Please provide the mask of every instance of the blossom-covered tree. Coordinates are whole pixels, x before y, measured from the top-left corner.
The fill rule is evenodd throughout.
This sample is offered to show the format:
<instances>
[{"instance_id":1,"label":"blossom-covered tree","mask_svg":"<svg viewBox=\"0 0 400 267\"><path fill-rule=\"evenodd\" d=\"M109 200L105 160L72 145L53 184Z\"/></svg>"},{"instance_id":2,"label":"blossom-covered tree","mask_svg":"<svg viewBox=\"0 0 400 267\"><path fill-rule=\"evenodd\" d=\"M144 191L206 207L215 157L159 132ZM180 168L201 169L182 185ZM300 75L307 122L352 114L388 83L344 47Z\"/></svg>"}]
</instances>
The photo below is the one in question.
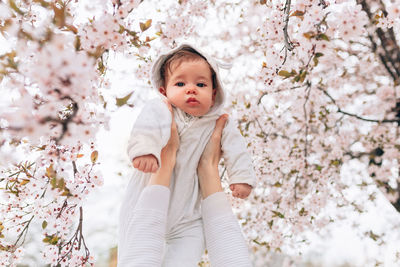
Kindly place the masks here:
<instances>
[{"instance_id":1,"label":"blossom-covered tree","mask_svg":"<svg viewBox=\"0 0 400 267\"><path fill-rule=\"evenodd\" d=\"M205 1L99 0L92 2L65 0L8 0L0 3L0 32L9 45L0 57L1 100L0 109L0 183L2 198L0 208L0 265L15 265L22 256L24 239L33 220L42 224L44 262L54 265L75 266L94 263L82 233L84 223L82 206L88 194L103 183L95 138L100 128L107 127L110 112L125 104L136 105L131 96L141 94L140 90L133 89L123 97L114 91L108 58L119 54L132 59L137 80L148 81L151 63L157 54L185 40L196 42L213 56L231 64L231 68L223 73L225 83L230 92L228 110L238 122L238 127L247 140L258 177L258 184L249 200L236 206L242 227L256 255L267 250L281 250L288 246L294 247L301 239L302 231L324 227L332 218L320 214L328 201L335 201L338 206L351 205L341 193L348 185L340 176L342 166L352 160L357 160L365 167L396 209L400 212L399 175L400 141L398 124L400 119L400 51L398 37L400 33L400 1L335 0Z\"/></svg>"}]
</instances>

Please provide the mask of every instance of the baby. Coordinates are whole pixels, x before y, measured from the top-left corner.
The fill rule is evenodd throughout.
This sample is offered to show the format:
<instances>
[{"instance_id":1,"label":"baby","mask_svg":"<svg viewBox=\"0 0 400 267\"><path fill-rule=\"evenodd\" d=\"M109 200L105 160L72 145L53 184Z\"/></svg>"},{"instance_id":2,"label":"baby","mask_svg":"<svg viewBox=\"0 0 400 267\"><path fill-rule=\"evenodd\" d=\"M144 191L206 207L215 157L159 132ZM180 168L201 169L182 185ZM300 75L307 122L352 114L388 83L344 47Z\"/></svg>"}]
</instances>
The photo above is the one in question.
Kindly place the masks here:
<instances>
[{"instance_id":1,"label":"baby","mask_svg":"<svg viewBox=\"0 0 400 267\"><path fill-rule=\"evenodd\" d=\"M201 199L197 174L197 166L201 155L214 129L216 120L221 115L225 98L225 94L218 75L218 66L213 60L203 53L189 45L185 44L164 55L160 56L153 66L152 71L152 83L159 93L160 97L150 101L144 106L133 127L128 146L128 154L135 168L134 176L129 182L125 199L121 208L121 222L129 224L129 219L126 211L133 209L138 197L150 178L152 172L156 172L160 165L160 157L161 149L169 142L171 121L175 119L180 140L180 145L176 157L176 162L171 179L170 188L171 193L169 205L167 224L166 249L163 260L163 266L196 266L204 250L204 241L200 208ZM246 145L244 139L232 121L228 119L222 135L221 144L224 161L226 167L233 196L246 199L255 185L255 176L250 155L246 150ZM165 101L165 97L174 108L173 119ZM175 251L182 251L183 247L186 253L177 255ZM177 261L183 265L176 265ZM120 229L125 229L123 224Z\"/></svg>"},{"instance_id":2,"label":"baby","mask_svg":"<svg viewBox=\"0 0 400 267\"><path fill-rule=\"evenodd\" d=\"M188 48L183 48L171 56L161 67L160 73L163 84L159 88L159 92L166 97L173 106L192 116L199 117L206 115L214 104L217 90L216 74L204 57L195 50ZM157 159L153 154L148 154L133 158L133 166L139 170L146 173L151 172L156 172L159 167ZM233 196L241 198L246 198L250 193L252 189L251 185L247 183L234 183L230 185ZM252 166L247 167L252 168Z\"/></svg>"}]
</instances>

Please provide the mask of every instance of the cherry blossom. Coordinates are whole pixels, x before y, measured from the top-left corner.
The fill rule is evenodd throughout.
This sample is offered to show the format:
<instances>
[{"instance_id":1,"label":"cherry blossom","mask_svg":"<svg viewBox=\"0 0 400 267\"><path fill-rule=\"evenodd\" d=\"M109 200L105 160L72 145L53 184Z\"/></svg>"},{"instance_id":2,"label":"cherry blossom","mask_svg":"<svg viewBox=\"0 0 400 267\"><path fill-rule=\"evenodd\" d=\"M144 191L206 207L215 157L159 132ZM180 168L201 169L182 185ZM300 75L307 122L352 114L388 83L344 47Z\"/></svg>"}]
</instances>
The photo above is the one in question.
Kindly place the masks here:
<instances>
[{"instance_id":1,"label":"cherry blossom","mask_svg":"<svg viewBox=\"0 0 400 267\"><path fill-rule=\"evenodd\" d=\"M237 122L238 129L245 138L253 161L258 180L253 193L247 201L230 199L253 253L254 263L261 267L268 260L270 251L284 251L289 248L301 254L305 231L316 231L342 216L340 212L328 215L323 211L330 203L362 210L363 203L349 202L343 192L351 181L341 173L352 162L357 161L385 194L388 199L399 212L399 176L400 140L398 136L400 81L398 63L400 22L398 1L341 0L255 1L177 1L99 0L94 3L67 1L11 1L0 4L0 32L10 46L0 57L0 89L3 94L0 100L0 212L0 264L14 266L23 258L25 237L33 221L41 224L43 243L40 248L43 261L53 266L79 266L96 262L85 242L82 232L83 205L90 194L104 183L97 150L96 135L100 128L108 128L109 114L118 107L140 105L138 98L130 98L150 89L149 80L151 64L157 55L185 41L196 43L212 56L232 67L221 71L228 94L226 109ZM130 62L130 76L144 85L129 89L115 88L111 75L113 71L112 59L121 55ZM208 264L206 255L202 263Z\"/></svg>"}]
</instances>

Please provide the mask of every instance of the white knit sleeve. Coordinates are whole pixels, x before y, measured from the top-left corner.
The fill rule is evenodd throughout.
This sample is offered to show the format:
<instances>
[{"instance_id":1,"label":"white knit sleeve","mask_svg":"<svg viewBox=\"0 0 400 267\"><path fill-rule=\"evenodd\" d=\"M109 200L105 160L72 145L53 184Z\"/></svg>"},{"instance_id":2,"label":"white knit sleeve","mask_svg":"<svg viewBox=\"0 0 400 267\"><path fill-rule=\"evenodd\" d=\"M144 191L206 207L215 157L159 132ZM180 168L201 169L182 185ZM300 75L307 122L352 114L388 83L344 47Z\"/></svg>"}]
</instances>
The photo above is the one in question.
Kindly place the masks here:
<instances>
[{"instance_id":1,"label":"white knit sleeve","mask_svg":"<svg viewBox=\"0 0 400 267\"><path fill-rule=\"evenodd\" d=\"M161 150L167 143L170 137L171 125L171 114L166 105L161 99L153 99L146 104L138 116L133 126L127 148L128 155L131 161L136 157L144 155L153 154L157 159L160 166L160 156Z\"/></svg>"},{"instance_id":2,"label":"white knit sleeve","mask_svg":"<svg viewBox=\"0 0 400 267\"><path fill-rule=\"evenodd\" d=\"M238 267L251 267L252 265L249 255L248 247L243 236L237 220L233 213L230 205L226 197L224 192L218 192L209 196L202 201L202 214L206 244L209 255L211 266L216 267L229 267L233 266Z\"/></svg>"},{"instance_id":3,"label":"white knit sleeve","mask_svg":"<svg viewBox=\"0 0 400 267\"><path fill-rule=\"evenodd\" d=\"M250 154L247 150L247 148L244 137L240 133L235 124L231 119L228 119L223 131L222 136L221 143L223 154L223 156L229 178L229 184L240 183L245 183L255 187L256 181L255 174Z\"/></svg>"},{"instance_id":4,"label":"white knit sleeve","mask_svg":"<svg viewBox=\"0 0 400 267\"><path fill-rule=\"evenodd\" d=\"M164 241L166 229L166 224L170 193L169 188L159 185L152 185L144 188L135 207L132 211L133 215L129 221L125 224L127 228L124 232L125 236L119 238L124 240L124 242L119 242L118 253L118 267L157 267L161 266L164 246Z\"/></svg>"}]
</instances>

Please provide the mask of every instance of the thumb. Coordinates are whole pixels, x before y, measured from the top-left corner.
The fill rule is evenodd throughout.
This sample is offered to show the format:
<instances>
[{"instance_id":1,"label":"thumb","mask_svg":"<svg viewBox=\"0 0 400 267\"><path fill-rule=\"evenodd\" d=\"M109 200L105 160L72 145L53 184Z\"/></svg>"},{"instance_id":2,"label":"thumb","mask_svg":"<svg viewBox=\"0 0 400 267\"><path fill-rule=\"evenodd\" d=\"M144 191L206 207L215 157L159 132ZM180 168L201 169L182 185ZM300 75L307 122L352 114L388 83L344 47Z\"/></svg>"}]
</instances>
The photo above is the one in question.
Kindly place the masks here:
<instances>
[{"instance_id":1,"label":"thumb","mask_svg":"<svg viewBox=\"0 0 400 267\"><path fill-rule=\"evenodd\" d=\"M214 131L213 133L214 137L216 137L220 138L222 135L223 130L225 126L226 122L228 119L228 114L223 114L217 119Z\"/></svg>"},{"instance_id":2,"label":"thumb","mask_svg":"<svg viewBox=\"0 0 400 267\"><path fill-rule=\"evenodd\" d=\"M173 111L171 103L167 100L169 99L163 99L164 103L166 104L168 108L171 113L172 115L173 113Z\"/></svg>"}]
</instances>

